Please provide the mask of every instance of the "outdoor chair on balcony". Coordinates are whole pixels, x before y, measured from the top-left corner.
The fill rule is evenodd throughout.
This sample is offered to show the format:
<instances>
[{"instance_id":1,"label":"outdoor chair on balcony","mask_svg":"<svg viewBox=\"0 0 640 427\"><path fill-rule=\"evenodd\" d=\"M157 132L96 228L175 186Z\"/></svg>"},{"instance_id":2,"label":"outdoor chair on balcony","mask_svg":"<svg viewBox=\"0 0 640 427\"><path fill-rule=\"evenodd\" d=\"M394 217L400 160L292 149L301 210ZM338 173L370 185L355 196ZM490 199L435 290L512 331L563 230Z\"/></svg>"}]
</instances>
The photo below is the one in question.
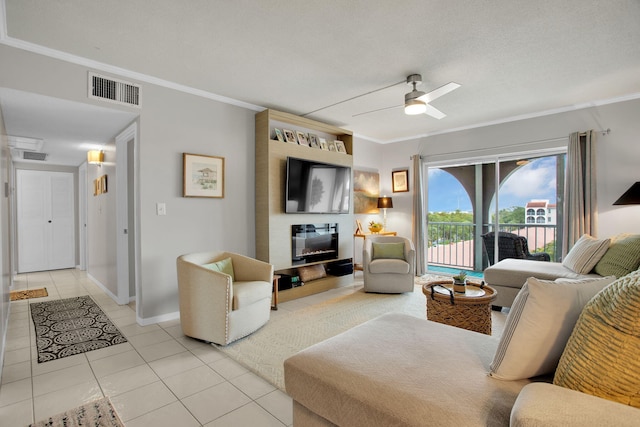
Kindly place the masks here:
<instances>
[{"instance_id":1,"label":"outdoor chair on balcony","mask_svg":"<svg viewBox=\"0 0 640 427\"><path fill-rule=\"evenodd\" d=\"M507 232L499 232L498 236L498 250L499 252L498 259L495 259L495 232L488 232L482 236L485 250L490 264L496 263L506 258L524 259L540 261L550 261L550 255L544 252L538 253L530 253L528 247L528 242L526 237Z\"/></svg>"}]
</instances>

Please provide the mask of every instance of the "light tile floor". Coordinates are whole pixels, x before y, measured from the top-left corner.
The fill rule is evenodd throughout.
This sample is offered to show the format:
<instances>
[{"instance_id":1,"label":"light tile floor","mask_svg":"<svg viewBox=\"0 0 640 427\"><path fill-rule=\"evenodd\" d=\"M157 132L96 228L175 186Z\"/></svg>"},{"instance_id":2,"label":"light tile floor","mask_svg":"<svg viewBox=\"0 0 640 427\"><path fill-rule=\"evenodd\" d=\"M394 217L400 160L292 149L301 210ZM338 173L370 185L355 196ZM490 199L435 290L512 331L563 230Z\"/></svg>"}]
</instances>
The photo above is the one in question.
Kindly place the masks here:
<instances>
[{"instance_id":1,"label":"light tile floor","mask_svg":"<svg viewBox=\"0 0 640 427\"><path fill-rule=\"evenodd\" d=\"M0 426L23 426L107 395L127 427L150 426L212 426L292 426L292 400L286 394L226 356L213 346L183 336L178 320L142 327L136 323L134 308L130 306L119 306L81 271L73 269L19 275L14 289L48 288L49 297L11 302L0 391ZM29 303L89 294L129 340L125 343L49 362L38 364L33 325L28 308ZM317 302L319 297L309 299L305 302L299 301L281 304L280 310L271 312L273 316L286 315L287 311ZM334 297L336 293L326 292L324 298Z\"/></svg>"},{"instance_id":2,"label":"light tile floor","mask_svg":"<svg viewBox=\"0 0 640 427\"><path fill-rule=\"evenodd\" d=\"M109 397L127 427L153 426L157 427L172 426L250 427L292 426L292 401L289 396L231 359L211 345L183 336L178 320L142 327L136 323L133 305L119 306L80 270L71 269L18 275L14 290L47 287L49 297L11 302L0 391L0 426L23 426L105 396ZM89 294L126 337L128 342L107 348L44 363L38 365L33 325L28 308L29 303ZM354 284L280 304L279 310L270 312L272 319L340 295L346 295L362 289L362 274L357 275ZM501 331L506 314L493 312L494 331Z\"/></svg>"}]
</instances>

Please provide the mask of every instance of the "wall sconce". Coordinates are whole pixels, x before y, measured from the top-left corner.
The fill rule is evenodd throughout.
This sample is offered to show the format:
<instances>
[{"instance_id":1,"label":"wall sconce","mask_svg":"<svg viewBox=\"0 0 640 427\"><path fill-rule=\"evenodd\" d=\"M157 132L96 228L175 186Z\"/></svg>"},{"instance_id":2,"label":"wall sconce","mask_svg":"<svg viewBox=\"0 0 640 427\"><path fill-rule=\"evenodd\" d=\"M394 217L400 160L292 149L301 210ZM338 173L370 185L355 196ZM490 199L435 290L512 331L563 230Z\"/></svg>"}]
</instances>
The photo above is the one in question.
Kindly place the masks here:
<instances>
[{"instance_id":1,"label":"wall sconce","mask_svg":"<svg viewBox=\"0 0 640 427\"><path fill-rule=\"evenodd\" d=\"M95 164L99 166L103 163L104 159L104 152L100 150L92 150L87 152L87 159L89 164Z\"/></svg>"},{"instance_id":2,"label":"wall sconce","mask_svg":"<svg viewBox=\"0 0 640 427\"><path fill-rule=\"evenodd\" d=\"M613 203L613 205L635 205L640 204L640 182L635 182L620 198Z\"/></svg>"},{"instance_id":3,"label":"wall sconce","mask_svg":"<svg viewBox=\"0 0 640 427\"><path fill-rule=\"evenodd\" d=\"M386 230L387 210L387 208L393 208L393 204L392 199L391 197L384 196L378 198L377 207L383 209L383 230L387 231Z\"/></svg>"}]
</instances>

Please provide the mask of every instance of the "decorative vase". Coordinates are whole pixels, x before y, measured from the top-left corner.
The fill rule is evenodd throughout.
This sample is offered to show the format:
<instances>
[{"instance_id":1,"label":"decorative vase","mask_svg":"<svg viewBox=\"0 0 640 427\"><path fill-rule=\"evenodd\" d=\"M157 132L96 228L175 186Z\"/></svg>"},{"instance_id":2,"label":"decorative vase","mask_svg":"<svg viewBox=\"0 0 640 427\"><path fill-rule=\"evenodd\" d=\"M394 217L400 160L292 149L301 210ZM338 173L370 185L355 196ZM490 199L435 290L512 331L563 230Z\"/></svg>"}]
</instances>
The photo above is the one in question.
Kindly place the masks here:
<instances>
[{"instance_id":1,"label":"decorative vase","mask_svg":"<svg viewBox=\"0 0 640 427\"><path fill-rule=\"evenodd\" d=\"M462 281L458 281L454 280L453 287L454 293L465 294L466 292L466 280Z\"/></svg>"}]
</instances>

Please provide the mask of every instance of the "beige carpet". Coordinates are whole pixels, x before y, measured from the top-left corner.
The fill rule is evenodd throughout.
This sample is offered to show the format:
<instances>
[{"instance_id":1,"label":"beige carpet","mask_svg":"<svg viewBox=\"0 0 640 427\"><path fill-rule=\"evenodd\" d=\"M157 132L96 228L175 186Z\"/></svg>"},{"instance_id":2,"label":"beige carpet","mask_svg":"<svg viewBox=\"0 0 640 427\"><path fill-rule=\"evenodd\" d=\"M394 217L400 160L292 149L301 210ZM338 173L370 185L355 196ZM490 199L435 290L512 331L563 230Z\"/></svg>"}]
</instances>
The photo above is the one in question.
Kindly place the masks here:
<instances>
[{"instance_id":1,"label":"beige carpet","mask_svg":"<svg viewBox=\"0 0 640 427\"><path fill-rule=\"evenodd\" d=\"M420 285L428 279L434 280L441 276L430 275L417 280L414 292L401 294L374 294L366 293L361 289L351 294L338 297L290 312L286 312L286 302L281 310L272 313L272 318L264 327L250 335L225 347L217 346L221 351L284 391L283 361L301 350L321 341L336 335L364 322L388 312L398 312L420 318L426 319L426 300ZM501 333L506 315L493 312L493 336Z\"/></svg>"},{"instance_id":2,"label":"beige carpet","mask_svg":"<svg viewBox=\"0 0 640 427\"><path fill-rule=\"evenodd\" d=\"M111 404L109 398L105 397L65 412L40 421L30 425L30 427L125 427Z\"/></svg>"}]
</instances>

